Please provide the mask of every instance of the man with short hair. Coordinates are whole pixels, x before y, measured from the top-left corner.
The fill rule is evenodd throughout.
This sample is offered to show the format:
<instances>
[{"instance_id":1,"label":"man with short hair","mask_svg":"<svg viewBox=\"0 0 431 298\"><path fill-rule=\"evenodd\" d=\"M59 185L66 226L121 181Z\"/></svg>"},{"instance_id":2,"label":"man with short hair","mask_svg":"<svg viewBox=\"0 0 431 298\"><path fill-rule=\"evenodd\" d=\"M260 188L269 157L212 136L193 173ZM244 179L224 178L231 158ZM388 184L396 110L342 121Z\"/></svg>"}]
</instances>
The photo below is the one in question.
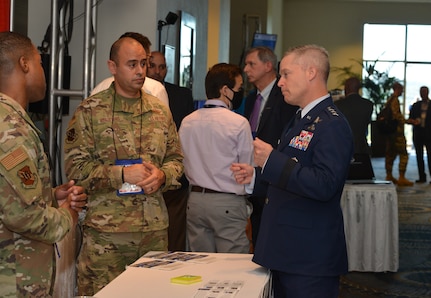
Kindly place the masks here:
<instances>
[{"instance_id":1,"label":"man with short hair","mask_svg":"<svg viewBox=\"0 0 431 298\"><path fill-rule=\"evenodd\" d=\"M78 214L86 204L86 195L83 188L71 181L55 188L51 184L49 162L40 139L41 133L32 121L26 111L28 104L42 100L45 96L46 84L44 72L41 63L41 57L36 48L28 37L12 32L0 32L0 129L2 136L0 140L0 282L0 297L51 297L55 275L55 243L60 241L78 222Z\"/></svg>"},{"instance_id":2,"label":"man with short hair","mask_svg":"<svg viewBox=\"0 0 431 298\"><path fill-rule=\"evenodd\" d=\"M339 108L348 121L354 137L354 150L355 154L370 154L370 151L367 140L368 126L371 121L371 117L373 110L373 103L369 100L364 98L359 95L359 90L361 87L361 81L356 77L350 77L345 81L344 88L345 97L339 100L335 101L335 105Z\"/></svg>"},{"instance_id":3,"label":"man with short hair","mask_svg":"<svg viewBox=\"0 0 431 298\"><path fill-rule=\"evenodd\" d=\"M277 67L277 58L274 52L268 47L256 47L248 50L245 55L245 62L244 71L249 82L253 84L256 88L247 96L244 109L244 116L249 120L253 135L270 144L275 148L277 147L283 130L288 122L292 119L298 108L285 102L280 89L277 85L278 80ZM250 219L252 227L252 238L253 246L255 246L257 239L260 223L262 210L265 198L252 196L248 199L253 203L253 212Z\"/></svg>"},{"instance_id":4,"label":"man with short hair","mask_svg":"<svg viewBox=\"0 0 431 298\"><path fill-rule=\"evenodd\" d=\"M398 97L402 95L405 87L398 82L395 82L392 87L393 91L392 95L388 99L385 105L391 108L393 119L397 119L397 127L395 132L390 134L386 135L385 166L386 172L386 180L391 181L399 186L412 186L414 183L409 180L405 177L408 161L408 156L406 140L404 130L404 126L407 122L403 113L401 113L400 105ZM397 156L399 156L399 163L398 167L399 177L397 180L393 175L393 165Z\"/></svg>"},{"instance_id":5,"label":"man with short hair","mask_svg":"<svg viewBox=\"0 0 431 298\"><path fill-rule=\"evenodd\" d=\"M130 37L122 37L112 44L107 66L114 77L114 81L109 88L85 99L77 108L67 128L64 148L65 152L65 169L67 177L74 179L87 188L89 200L89 209L83 222L84 239L77 266L79 295L93 295L120 274L130 264L150 250L167 250L167 239L168 216L162 193L167 190L179 188L178 178L183 174L182 153L175 125L168 107L156 98L142 91L142 86L145 80L148 55L140 42Z\"/></svg>"},{"instance_id":6,"label":"man with short hair","mask_svg":"<svg viewBox=\"0 0 431 298\"><path fill-rule=\"evenodd\" d=\"M144 92L154 96L160 100L168 106L169 106L169 102L167 93L163 85L158 81L154 79L147 77L145 80L142 88ZM151 42L147 37L139 33L135 32L127 32L120 36L120 38L125 37L129 37L134 39L141 43L147 53L150 53ZM110 77L105 79L101 82L92 90L90 95L93 95L101 91L108 89L115 77ZM150 54L147 62L150 64L151 58Z\"/></svg>"},{"instance_id":7,"label":"man with short hair","mask_svg":"<svg viewBox=\"0 0 431 298\"><path fill-rule=\"evenodd\" d=\"M187 209L187 236L191 251L202 252L249 253L249 241L246 234L246 227L249 214L249 209L243 186L236 183L229 169L231 164L235 162L241 162L252 163L252 137L250 127L247 120L242 116L232 111L232 101L243 96L242 87L243 80L240 67L232 64L222 63L213 66L208 72L205 79L205 85L207 100L204 106L184 118L179 129L181 144L184 154L184 167L187 178L190 182L191 188Z\"/></svg>"},{"instance_id":8,"label":"man with short hair","mask_svg":"<svg viewBox=\"0 0 431 298\"><path fill-rule=\"evenodd\" d=\"M179 129L182 119L189 114L194 111L194 108L192 92L189 88L179 86L165 81L165 78L167 74L168 67L174 67L172 66L167 66L165 56L161 52L157 51L153 51L151 54L151 58L148 69L147 73L147 77L151 78L158 81L163 84L168 94L169 106L176 124Z\"/></svg>"},{"instance_id":9,"label":"man with short hair","mask_svg":"<svg viewBox=\"0 0 431 298\"><path fill-rule=\"evenodd\" d=\"M345 240L343 218L340 201L353 152L353 139L348 123L335 106L327 88L327 82L330 68L328 52L318 45L305 45L289 49L281 60L279 85L286 102L300 107L298 121L292 121L283 132L279 146L275 150L271 145L257 138L254 142L254 162L259 167L243 164L233 164L231 169L238 183L247 184L247 189L266 198L258 239L254 254L253 261L271 270L275 297L316 298L337 298L339 291L339 277L348 271L346 240Z\"/></svg>"},{"instance_id":10,"label":"man with short hair","mask_svg":"<svg viewBox=\"0 0 431 298\"><path fill-rule=\"evenodd\" d=\"M423 183L427 181L425 170L424 153L424 147L425 147L427 154L428 171L431 176L431 107L429 95L429 88L426 86L420 86L420 95L421 99L413 104L411 108L408 123L413 124L413 142L416 154L416 156L419 178L416 182L419 183Z\"/></svg>"}]
</instances>

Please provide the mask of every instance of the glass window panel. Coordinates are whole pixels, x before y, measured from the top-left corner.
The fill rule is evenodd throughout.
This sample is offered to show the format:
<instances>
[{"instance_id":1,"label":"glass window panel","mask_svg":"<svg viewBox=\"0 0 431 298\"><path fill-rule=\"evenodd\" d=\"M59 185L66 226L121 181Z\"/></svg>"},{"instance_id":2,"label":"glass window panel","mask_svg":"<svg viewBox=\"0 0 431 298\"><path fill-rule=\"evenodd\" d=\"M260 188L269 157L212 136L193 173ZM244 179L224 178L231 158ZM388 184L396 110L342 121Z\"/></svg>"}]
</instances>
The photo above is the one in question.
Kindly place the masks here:
<instances>
[{"instance_id":1,"label":"glass window panel","mask_svg":"<svg viewBox=\"0 0 431 298\"><path fill-rule=\"evenodd\" d=\"M429 77L429 74L431 74L431 64L422 64L408 63L406 69L406 91L405 89L406 97L406 107L405 112L407 116L409 114L409 110L412 104L418 100L420 100L419 91L421 86L427 86L431 88Z\"/></svg>"},{"instance_id":2,"label":"glass window panel","mask_svg":"<svg viewBox=\"0 0 431 298\"><path fill-rule=\"evenodd\" d=\"M405 48L406 34L404 25L392 25L370 24L364 24L363 58L366 60L394 60L403 61L405 58Z\"/></svg>"},{"instance_id":3,"label":"glass window panel","mask_svg":"<svg viewBox=\"0 0 431 298\"><path fill-rule=\"evenodd\" d=\"M405 63L403 61L401 62L377 62L374 68L380 72L387 72L390 77L395 77L397 80L402 81L404 80L404 67Z\"/></svg>"},{"instance_id":4,"label":"glass window panel","mask_svg":"<svg viewBox=\"0 0 431 298\"><path fill-rule=\"evenodd\" d=\"M429 47L429 38L431 35L431 26L427 25L407 25L407 61L412 61L419 62L417 61L427 62L431 62L431 51Z\"/></svg>"},{"instance_id":5,"label":"glass window panel","mask_svg":"<svg viewBox=\"0 0 431 298\"><path fill-rule=\"evenodd\" d=\"M367 60L371 63L376 60L380 60L375 66L378 71L387 71L389 75L395 77L403 83L405 88L403 95L399 98L402 111L408 119L411 105L419 99L419 90L421 86L426 86L431 87L428 77L431 72L431 52L426 45L431 34L431 26L427 25L389 25L365 24L364 29L363 60ZM405 124L405 131L407 142L411 146L412 133L411 126ZM407 46L407 54L403 54Z\"/></svg>"}]
</instances>

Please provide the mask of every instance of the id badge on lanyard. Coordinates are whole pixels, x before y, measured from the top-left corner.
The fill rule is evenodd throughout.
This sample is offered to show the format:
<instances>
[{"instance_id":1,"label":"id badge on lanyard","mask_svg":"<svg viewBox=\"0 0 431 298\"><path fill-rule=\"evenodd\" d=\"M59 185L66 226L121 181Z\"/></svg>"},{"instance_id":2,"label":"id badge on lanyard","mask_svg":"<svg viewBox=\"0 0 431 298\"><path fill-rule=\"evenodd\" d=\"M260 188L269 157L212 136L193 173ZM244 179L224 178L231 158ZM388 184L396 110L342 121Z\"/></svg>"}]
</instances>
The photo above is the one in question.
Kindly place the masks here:
<instances>
[{"instance_id":1,"label":"id badge on lanyard","mask_svg":"<svg viewBox=\"0 0 431 298\"><path fill-rule=\"evenodd\" d=\"M123 195L140 194L144 194L144 193L143 189L139 186L137 185L124 182L121 188L117 190L117 195L119 196ZM142 164L142 158L138 158L140 159L120 159L122 160L116 159L115 161L115 165L122 165L125 167L130 166L134 164Z\"/></svg>"}]
</instances>

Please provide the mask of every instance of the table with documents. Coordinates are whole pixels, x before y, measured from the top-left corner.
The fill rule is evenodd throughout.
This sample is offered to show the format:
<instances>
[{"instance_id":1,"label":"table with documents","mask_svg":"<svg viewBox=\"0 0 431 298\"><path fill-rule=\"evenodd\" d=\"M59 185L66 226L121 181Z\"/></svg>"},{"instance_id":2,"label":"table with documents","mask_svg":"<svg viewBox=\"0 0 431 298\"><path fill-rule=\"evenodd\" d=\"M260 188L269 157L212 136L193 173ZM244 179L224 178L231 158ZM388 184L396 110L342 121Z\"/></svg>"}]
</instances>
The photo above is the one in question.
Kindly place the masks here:
<instances>
[{"instance_id":1,"label":"table with documents","mask_svg":"<svg viewBox=\"0 0 431 298\"><path fill-rule=\"evenodd\" d=\"M212 297L258 298L271 297L271 286L270 271L252 262L252 254L204 253L178 252L149 252L134 263L128 266L126 270L95 295L96 298L111 298L125 297L129 298L140 297L165 297L188 298L193 297L197 298Z\"/></svg>"},{"instance_id":2,"label":"table with documents","mask_svg":"<svg viewBox=\"0 0 431 298\"><path fill-rule=\"evenodd\" d=\"M349 266L349 271L378 272L383 272L387 271L396 272L399 266L399 251L398 210L398 204L396 186L392 184L346 184L344 188L341 200L341 206L343 211Z\"/></svg>"}]
</instances>

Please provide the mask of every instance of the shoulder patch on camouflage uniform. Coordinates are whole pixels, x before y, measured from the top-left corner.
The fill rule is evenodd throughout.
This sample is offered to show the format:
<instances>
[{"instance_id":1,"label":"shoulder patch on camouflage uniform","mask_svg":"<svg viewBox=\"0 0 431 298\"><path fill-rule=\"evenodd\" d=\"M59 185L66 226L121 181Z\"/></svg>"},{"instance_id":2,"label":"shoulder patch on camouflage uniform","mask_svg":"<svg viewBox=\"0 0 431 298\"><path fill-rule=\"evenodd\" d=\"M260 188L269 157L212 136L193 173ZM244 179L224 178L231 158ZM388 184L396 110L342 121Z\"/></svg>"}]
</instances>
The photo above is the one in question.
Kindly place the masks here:
<instances>
[{"instance_id":1,"label":"shoulder patch on camouflage uniform","mask_svg":"<svg viewBox=\"0 0 431 298\"><path fill-rule=\"evenodd\" d=\"M8 171L16 166L25 160L26 160L27 156L27 155L23 147L19 147L5 156L0 160L0 162L5 168Z\"/></svg>"},{"instance_id":2,"label":"shoulder patch on camouflage uniform","mask_svg":"<svg viewBox=\"0 0 431 298\"><path fill-rule=\"evenodd\" d=\"M75 142L77 140L78 136L76 132L75 128L73 128L69 129L66 133L65 143L66 141L66 143L71 144Z\"/></svg>"},{"instance_id":3,"label":"shoulder patch on camouflage uniform","mask_svg":"<svg viewBox=\"0 0 431 298\"><path fill-rule=\"evenodd\" d=\"M17 174L18 176L21 180L23 188L34 188L36 185L37 180L35 174L31 172L31 170L29 166L27 165L22 168L18 170Z\"/></svg>"}]
</instances>

